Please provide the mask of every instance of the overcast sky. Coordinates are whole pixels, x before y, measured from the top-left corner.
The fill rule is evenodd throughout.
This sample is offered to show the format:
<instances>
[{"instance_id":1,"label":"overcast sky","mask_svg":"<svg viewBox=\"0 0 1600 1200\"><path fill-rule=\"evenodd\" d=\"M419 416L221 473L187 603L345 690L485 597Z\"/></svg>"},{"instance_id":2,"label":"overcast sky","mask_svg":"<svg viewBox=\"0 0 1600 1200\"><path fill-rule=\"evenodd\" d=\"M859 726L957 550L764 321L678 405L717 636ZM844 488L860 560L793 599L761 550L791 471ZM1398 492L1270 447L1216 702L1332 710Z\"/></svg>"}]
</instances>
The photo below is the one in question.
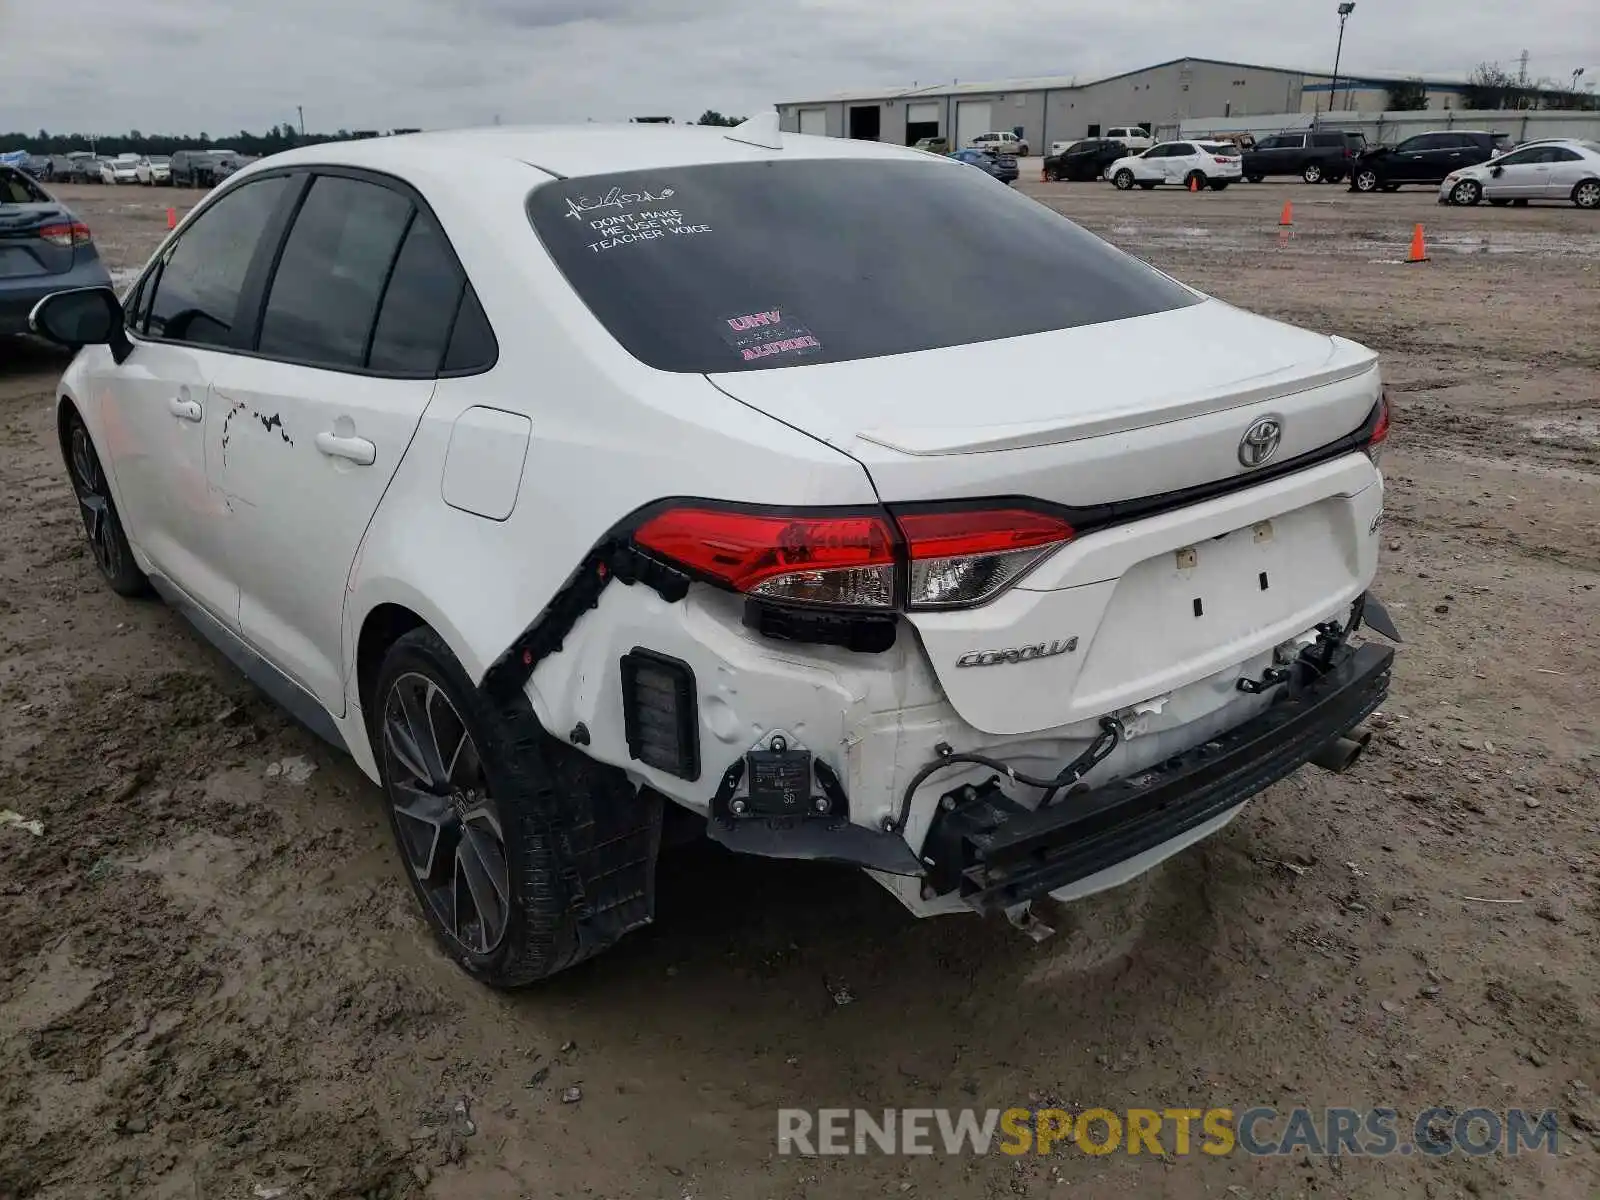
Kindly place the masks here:
<instances>
[{"instance_id":1,"label":"overcast sky","mask_svg":"<svg viewBox=\"0 0 1600 1200\"><path fill-rule=\"evenodd\" d=\"M295 104L304 105L307 130L458 126L478 124L625 119L639 114L692 118L708 107L739 114L846 89L1049 74L1090 78L1186 55L1328 69L1337 31L1336 0L1133 0L1078 6L1040 0L396 0L0 0L0 130L210 132L213 136L295 120ZM1600 5L1594 0L1520 0L1510 21L1492 5L1445 0L1361 0L1347 27L1343 67L1462 74L1485 58L1514 68L1522 50L1530 51L1529 74L1567 81L1576 66L1600 76Z\"/></svg>"}]
</instances>

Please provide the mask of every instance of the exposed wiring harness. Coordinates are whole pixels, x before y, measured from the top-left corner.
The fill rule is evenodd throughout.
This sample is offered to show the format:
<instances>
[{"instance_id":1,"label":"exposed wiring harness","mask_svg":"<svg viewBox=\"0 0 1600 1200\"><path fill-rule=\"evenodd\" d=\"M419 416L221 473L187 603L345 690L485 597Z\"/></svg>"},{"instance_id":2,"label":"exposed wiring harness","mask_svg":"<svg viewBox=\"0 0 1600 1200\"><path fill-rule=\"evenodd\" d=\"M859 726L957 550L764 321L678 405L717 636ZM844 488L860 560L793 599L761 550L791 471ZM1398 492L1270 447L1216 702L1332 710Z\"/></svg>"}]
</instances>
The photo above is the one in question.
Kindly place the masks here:
<instances>
[{"instance_id":1,"label":"exposed wiring harness","mask_svg":"<svg viewBox=\"0 0 1600 1200\"><path fill-rule=\"evenodd\" d=\"M1038 777L1020 771L1005 762L979 754L948 752L922 767L912 778L904 791L899 811L891 832L903 832L907 823L914 793L930 777L941 769L958 764L973 764L990 768L1004 775L1014 782L1043 790L1040 807L1049 806L1058 790L1072 786L1110 754L1125 737L1124 725L1117 717L1107 715L1099 719L1100 731L1085 751L1069 763L1053 778Z\"/></svg>"}]
</instances>

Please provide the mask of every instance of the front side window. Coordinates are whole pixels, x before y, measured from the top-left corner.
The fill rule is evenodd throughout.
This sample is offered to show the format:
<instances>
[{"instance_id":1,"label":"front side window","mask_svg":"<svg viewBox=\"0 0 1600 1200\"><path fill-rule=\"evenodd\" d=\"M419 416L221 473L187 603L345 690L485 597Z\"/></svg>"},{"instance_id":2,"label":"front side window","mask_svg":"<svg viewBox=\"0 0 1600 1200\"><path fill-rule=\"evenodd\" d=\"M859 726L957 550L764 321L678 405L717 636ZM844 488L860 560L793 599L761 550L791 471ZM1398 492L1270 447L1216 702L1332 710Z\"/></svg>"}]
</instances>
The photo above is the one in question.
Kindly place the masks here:
<instances>
[{"instance_id":1,"label":"front side window","mask_svg":"<svg viewBox=\"0 0 1600 1200\"><path fill-rule=\"evenodd\" d=\"M252 181L229 191L199 214L173 246L166 251L155 275L146 331L150 337L209 346L236 348L233 331L245 277L265 230L292 181L286 176L277 176Z\"/></svg>"},{"instance_id":2,"label":"front side window","mask_svg":"<svg viewBox=\"0 0 1600 1200\"><path fill-rule=\"evenodd\" d=\"M264 354L328 368L358 368L363 365L380 297L414 209L406 195L373 183L337 176L317 176L296 217L268 292L257 349Z\"/></svg>"},{"instance_id":3,"label":"front side window","mask_svg":"<svg viewBox=\"0 0 1600 1200\"><path fill-rule=\"evenodd\" d=\"M1541 152L1537 147L1513 152L1504 156L1498 160L1495 165L1502 166L1523 165L1542 161Z\"/></svg>"},{"instance_id":4,"label":"front side window","mask_svg":"<svg viewBox=\"0 0 1600 1200\"><path fill-rule=\"evenodd\" d=\"M532 192L526 206L534 230L575 292L623 348L652 368L680 372L719 372L860 359L948 347L1142 316L1197 303L1197 295L1045 207L977 172L933 160L779 160L689 166L551 181ZM952 234L981 229L982 238Z\"/></svg>"}]
</instances>

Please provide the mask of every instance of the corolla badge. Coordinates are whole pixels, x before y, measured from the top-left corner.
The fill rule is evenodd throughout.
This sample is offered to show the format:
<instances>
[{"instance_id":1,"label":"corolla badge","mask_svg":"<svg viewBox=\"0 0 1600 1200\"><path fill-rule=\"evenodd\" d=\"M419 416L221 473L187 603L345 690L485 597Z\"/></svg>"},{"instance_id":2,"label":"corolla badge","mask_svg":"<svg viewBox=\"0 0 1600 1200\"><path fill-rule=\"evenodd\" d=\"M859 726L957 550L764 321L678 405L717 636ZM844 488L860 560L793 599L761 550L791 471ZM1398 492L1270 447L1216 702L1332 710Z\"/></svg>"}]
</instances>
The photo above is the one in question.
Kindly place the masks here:
<instances>
[{"instance_id":1,"label":"corolla badge","mask_svg":"<svg viewBox=\"0 0 1600 1200\"><path fill-rule=\"evenodd\" d=\"M1263 465L1275 455L1280 446L1282 434L1281 418L1274 416L1267 416L1259 419L1249 426L1242 437L1238 449L1238 460L1244 467L1251 468Z\"/></svg>"},{"instance_id":2,"label":"corolla badge","mask_svg":"<svg viewBox=\"0 0 1600 1200\"><path fill-rule=\"evenodd\" d=\"M1078 647L1078 637L1072 637L1011 648L973 651L961 655L956 661L955 666L960 668L1014 664L1046 658L1073 651Z\"/></svg>"}]
</instances>

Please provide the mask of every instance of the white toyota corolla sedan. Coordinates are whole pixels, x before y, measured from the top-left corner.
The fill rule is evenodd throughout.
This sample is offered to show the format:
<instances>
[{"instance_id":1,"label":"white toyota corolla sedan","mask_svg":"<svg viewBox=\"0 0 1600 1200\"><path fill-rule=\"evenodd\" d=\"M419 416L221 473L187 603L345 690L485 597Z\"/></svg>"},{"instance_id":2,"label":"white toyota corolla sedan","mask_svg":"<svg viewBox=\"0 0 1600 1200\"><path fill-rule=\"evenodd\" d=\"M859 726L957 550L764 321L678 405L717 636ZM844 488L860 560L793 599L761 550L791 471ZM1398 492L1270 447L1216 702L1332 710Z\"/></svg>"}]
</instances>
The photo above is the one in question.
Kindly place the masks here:
<instances>
[{"instance_id":1,"label":"white toyota corolla sedan","mask_svg":"<svg viewBox=\"0 0 1600 1200\"><path fill-rule=\"evenodd\" d=\"M498 986L534 981L602 949L652 917L657 850L683 826L748 855L838 861L867 869L918 915L977 910L1023 919L1033 898L1071 899L1124 881L1226 824L1251 796L1308 761L1341 770L1363 744L1358 726L1386 695L1393 651L1352 634L1394 629L1371 594L1384 500L1377 459L1390 422L1375 355L1353 342L1256 317L1186 287L964 164L876 143L781 134L770 114L738 128L489 129L306 147L250 165L213 191L168 238L121 301L105 288L56 294L33 311L35 331L81 349L58 387L59 438L96 563L119 594L155 589L265 690L382 785L404 867L436 936L472 974ZM1183 371L1126 371L1154 345Z\"/></svg>"}]
</instances>

